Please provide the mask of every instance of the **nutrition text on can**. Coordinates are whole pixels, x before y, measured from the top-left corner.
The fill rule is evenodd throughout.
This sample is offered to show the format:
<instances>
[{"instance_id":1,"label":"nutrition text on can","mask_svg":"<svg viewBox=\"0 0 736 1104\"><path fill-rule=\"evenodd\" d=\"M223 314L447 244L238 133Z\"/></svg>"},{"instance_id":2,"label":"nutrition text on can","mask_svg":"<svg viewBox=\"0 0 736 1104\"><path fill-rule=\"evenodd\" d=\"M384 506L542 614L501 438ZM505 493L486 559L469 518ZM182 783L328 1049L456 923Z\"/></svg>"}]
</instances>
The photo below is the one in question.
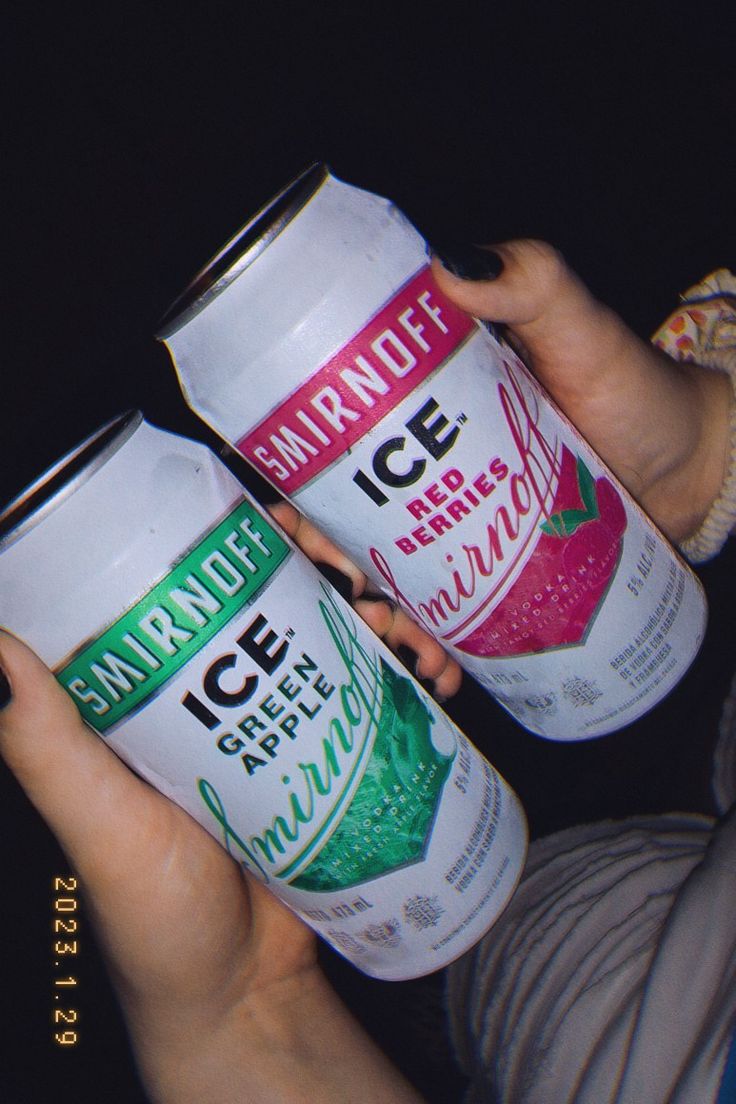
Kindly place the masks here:
<instances>
[{"instance_id":1,"label":"nutrition text on can","mask_svg":"<svg viewBox=\"0 0 736 1104\"><path fill-rule=\"evenodd\" d=\"M656 704L683 676L702 642L707 612L698 580L550 400L511 349L447 300L432 279L424 241L389 201L342 183L317 165L278 195L208 265L166 316L159 335L167 342L189 405L283 494L335 540L373 580L437 638L527 729L562 741L597 736L625 726Z\"/></svg>"},{"instance_id":2,"label":"nutrition text on can","mask_svg":"<svg viewBox=\"0 0 736 1104\"><path fill-rule=\"evenodd\" d=\"M189 812L252 875L261 880L339 951L369 974L392 980L437 970L472 946L492 924L512 894L524 861L527 830L515 794L276 525L250 500L225 466L206 447L154 428L133 413L98 432L0 515L0 623L27 641L51 667L87 722L142 777Z\"/></svg>"}]
</instances>

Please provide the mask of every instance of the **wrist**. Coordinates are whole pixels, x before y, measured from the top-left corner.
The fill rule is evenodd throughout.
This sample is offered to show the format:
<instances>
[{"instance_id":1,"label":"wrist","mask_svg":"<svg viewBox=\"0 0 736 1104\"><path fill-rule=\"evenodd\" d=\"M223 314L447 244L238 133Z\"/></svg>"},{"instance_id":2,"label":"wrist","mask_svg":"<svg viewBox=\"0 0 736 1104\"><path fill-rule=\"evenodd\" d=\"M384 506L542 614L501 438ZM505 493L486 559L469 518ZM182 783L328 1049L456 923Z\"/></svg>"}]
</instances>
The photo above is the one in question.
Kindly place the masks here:
<instances>
[{"instance_id":1,"label":"wrist","mask_svg":"<svg viewBox=\"0 0 736 1104\"><path fill-rule=\"evenodd\" d=\"M729 378L721 372L709 371L697 363L681 362L675 365L684 382L679 422L685 428L680 437L679 458L663 471L661 476L652 481L640 502L669 538L676 543L682 542L701 527L722 488L729 467L731 402L729 393L731 389Z\"/></svg>"},{"instance_id":2,"label":"wrist","mask_svg":"<svg viewBox=\"0 0 736 1104\"><path fill-rule=\"evenodd\" d=\"M316 1099L322 1104L372 1104L377 1099L398 1104L416 1104L420 1099L363 1031L328 984L319 968L315 966L246 995L218 1011L169 1009L168 1014L127 1015L141 1075L154 1104L245 1104L312 1104Z\"/></svg>"},{"instance_id":3,"label":"wrist","mask_svg":"<svg viewBox=\"0 0 736 1104\"><path fill-rule=\"evenodd\" d=\"M217 1104L246 1099L255 1103L269 1098L261 1093L273 1065L299 1047L299 1012L313 1005L319 988L318 969L310 967L295 975L277 980L258 989L241 992L237 986L220 999L173 1003L167 996L160 1001L149 999L141 1003L123 1000L124 1011L139 1069L153 1104L191 1104L205 1100ZM247 1075L248 1096L233 1092L235 1085L243 1083Z\"/></svg>"},{"instance_id":4,"label":"wrist","mask_svg":"<svg viewBox=\"0 0 736 1104\"><path fill-rule=\"evenodd\" d=\"M713 471L711 493L700 515L680 543L681 552L692 562L696 563L711 559L721 548L731 533L736 532L736 357L723 363L723 354L719 352L704 355L703 362L714 370L707 373L710 378L713 396L720 390L719 408L714 413L713 421L717 428L711 428L712 447L711 460Z\"/></svg>"}]
</instances>

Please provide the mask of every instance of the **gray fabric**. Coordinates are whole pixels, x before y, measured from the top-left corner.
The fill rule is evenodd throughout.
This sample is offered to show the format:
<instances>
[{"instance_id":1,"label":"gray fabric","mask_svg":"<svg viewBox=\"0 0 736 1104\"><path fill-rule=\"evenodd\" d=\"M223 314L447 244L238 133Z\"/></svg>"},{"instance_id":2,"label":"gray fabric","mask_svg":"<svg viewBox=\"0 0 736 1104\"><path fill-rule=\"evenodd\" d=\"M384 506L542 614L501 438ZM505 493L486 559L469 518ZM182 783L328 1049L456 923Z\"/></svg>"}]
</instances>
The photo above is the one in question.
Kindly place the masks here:
<instances>
[{"instance_id":1,"label":"gray fabric","mask_svg":"<svg viewBox=\"0 0 736 1104\"><path fill-rule=\"evenodd\" d=\"M524 877L509 908L485 940L449 970L447 999L457 1055L473 1082L467 1099L475 1104L708 1104L717 1094L735 1012L736 918L735 814L715 830L709 818L684 815L632 819L570 829L533 844Z\"/></svg>"},{"instance_id":2,"label":"gray fabric","mask_svg":"<svg viewBox=\"0 0 736 1104\"><path fill-rule=\"evenodd\" d=\"M736 801L736 675L732 682L729 694L725 703L719 728L719 738L713 755L712 787L717 809L724 814Z\"/></svg>"},{"instance_id":3,"label":"gray fabric","mask_svg":"<svg viewBox=\"0 0 736 1104\"><path fill-rule=\"evenodd\" d=\"M731 810L722 823L690 814L637 818L572 828L532 844L523 879L510 905L485 940L448 970L448 1004L453 1041L461 1064L472 1080L466 1104L708 1104L716 1099L736 1015L736 680L724 712L714 761L713 788L719 810ZM722 269L685 294L682 305L655 336L655 342L677 359L690 359L730 374L736 393L736 277ZM707 559L723 545L736 520L736 402L731 407L730 459L723 486L703 526L682 548L693 559Z\"/></svg>"}]
</instances>

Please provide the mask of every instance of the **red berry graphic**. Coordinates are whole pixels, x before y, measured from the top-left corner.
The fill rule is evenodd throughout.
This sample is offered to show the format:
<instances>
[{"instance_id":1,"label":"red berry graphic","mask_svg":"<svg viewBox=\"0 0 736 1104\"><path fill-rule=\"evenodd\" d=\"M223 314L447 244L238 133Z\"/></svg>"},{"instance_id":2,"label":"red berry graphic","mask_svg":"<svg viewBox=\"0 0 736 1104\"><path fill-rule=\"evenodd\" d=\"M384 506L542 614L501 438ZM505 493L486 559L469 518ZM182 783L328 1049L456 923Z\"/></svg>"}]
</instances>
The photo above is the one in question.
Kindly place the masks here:
<instances>
[{"instance_id":1,"label":"red berry graphic","mask_svg":"<svg viewBox=\"0 0 736 1104\"><path fill-rule=\"evenodd\" d=\"M550 517L541 526L542 532L531 556L519 576L494 611L456 646L472 655L497 656L521 655L584 642L618 565L626 526L626 511L620 495L610 480L604 476L595 481L582 460L565 447L562 458L560 479Z\"/></svg>"}]
</instances>

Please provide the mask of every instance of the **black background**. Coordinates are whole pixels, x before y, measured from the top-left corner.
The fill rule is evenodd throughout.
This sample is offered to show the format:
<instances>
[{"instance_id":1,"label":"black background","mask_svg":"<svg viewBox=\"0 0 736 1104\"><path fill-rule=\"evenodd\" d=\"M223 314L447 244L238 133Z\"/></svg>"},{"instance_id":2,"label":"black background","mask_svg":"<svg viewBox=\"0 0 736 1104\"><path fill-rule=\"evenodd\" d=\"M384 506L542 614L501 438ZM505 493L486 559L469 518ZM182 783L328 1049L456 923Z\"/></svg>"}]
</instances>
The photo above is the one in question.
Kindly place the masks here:
<instances>
[{"instance_id":1,"label":"black background","mask_svg":"<svg viewBox=\"0 0 736 1104\"><path fill-rule=\"evenodd\" d=\"M323 158L340 177L396 199L428 236L484 242L531 234L554 241L590 284L644 336L673 308L678 292L720 264L734 266L733 49L719 8L641 5L446 4L443 16L427 4L328 7L280 2L205 5L194 11L131 1L12 15L7 19L3 158L9 189L4 207L5 275L0 411L0 502L11 497L65 450L118 411L138 405L157 424L210 440L182 403L165 350L151 337L158 318L200 265L268 196L312 160ZM709 812L708 755L733 661L733 554L701 570L713 609L707 647L684 682L653 714L623 732L585 745L548 744L523 732L469 681L450 711L513 782L524 800L536 835L581 819L680 808ZM103 969L86 926L78 958L83 1041L73 1051L56 1048L51 1041L51 879L67 870L67 861L5 770L0 777L0 870L2 874L0 1095L8 1104L143 1101ZM437 1000L437 986L366 983L330 959L336 982L433 1100L453 1100L456 1091L441 1048L421 1060L423 1007Z\"/></svg>"}]
</instances>

